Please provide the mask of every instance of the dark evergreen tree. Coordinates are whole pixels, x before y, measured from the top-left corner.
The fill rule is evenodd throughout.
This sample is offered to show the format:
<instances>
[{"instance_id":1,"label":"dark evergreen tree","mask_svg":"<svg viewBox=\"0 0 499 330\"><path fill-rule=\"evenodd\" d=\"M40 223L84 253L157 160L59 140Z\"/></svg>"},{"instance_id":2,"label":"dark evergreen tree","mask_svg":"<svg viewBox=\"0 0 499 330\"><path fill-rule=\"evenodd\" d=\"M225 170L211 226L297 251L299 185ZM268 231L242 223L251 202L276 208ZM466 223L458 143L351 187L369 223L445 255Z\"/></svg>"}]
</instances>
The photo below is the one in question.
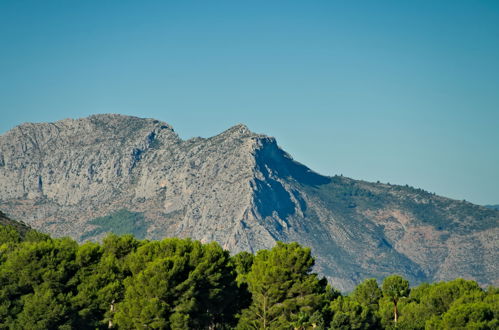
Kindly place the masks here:
<instances>
[{"instance_id":1,"label":"dark evergreen tree","mask_svg":"<svg viewBox=\"0 0 499 330\"><path fill-rule=\"evenodd\" d=\"M150 242L140 247L135 253L131 254L128 261L132 276L124 280L125 290L125 295L122 303L117 304L115 322L122 328L135 328L139 327L185 329L183 328L194 328L198 329L219 327L234 323L237 310L238 288L236 282L236 274L227 251L222 250L218 244L214 243L203 245L197 241L174 239L167 239L160 242Z\"/></svg>"},{"instance_id":2,"label":"dark evergreen tree","mask_svg":"<svg viewBox=\"0 0 499 330\"><path fill-rule=\"evenodd\" d=\"M110 327L127 329L144 328L177 329L228 329L236 326L241 329L354 329L499 329L499 289L492 287L484 291L476 282L459 279L447 282L421 285L410 290L408 282L398 275L387 276L380 290L375 279L368 279L357 286L350 296L344 297L311 272L314 261L309 250L295 243L278 243L273 249L259 251L256 256L244 251L232 257L216 243L204 244L186 239L169 239L159 242L138 241L131 235L118 236L109 234L101 243L87 243L80 245L68 238L52 239L45 235L25 227L21 233L16 227L0 226L0 329L105 329Z\"/></svg>"},{"instance_id":3,"label":"dark evergreen tree","mask_svg":"<svg viewBox=\"0 0 499 330\"><path fill-rule=\"evenodd\" d=\"M78 267L77 279L78 287L77 294L72 298L72 302L78 310L78 323L89 329L102 328L107 328L113 325L113 320L116 303L123 300L124 294L124 287L123 282L125 278L131 275L130 271L127 269L125 261L129 254L135 251L142 243L134 238L132 235L125 235L119 236L111 234L104 238L102 245L94 243L87 243L80 246L76 260Z\"/></svg>"},{"instance_id":4,"label":"dark evergreen tree","mask_svg":"<svg viewBox=\"0 0 499 330\"><path fill-rule=\"evenodd\" d=\"M311 317L316 311L320 310L324 299L325 283L320 281L316 275L310 272L314 262L309 248L304 248L295 243L286 244L279 242L273 249L259 251L255 257L251 270L247 277L249 289L252 294L252 303L248 309L244 310L238 325L242 329L277 329L288 328L298 321L306 316Z\"/></svg>"},{"instance_id":5,"label":"dark evergreen tree","mask_svg":"<svg viewBox=\"0 0 499 330\"><path fill-rule=\"evenodd\" d=\"M27 242L20 244L18 248L9 254L7 260L0 266L0 328L4 327L16 329L35 329L65 327L71 327L75 320L76 311L72 307L69 300L74 293L76 288L72 280L76 270L75 258L78 246L72 239L55 239L36 242Z\"/></svg>"}]
</instances>

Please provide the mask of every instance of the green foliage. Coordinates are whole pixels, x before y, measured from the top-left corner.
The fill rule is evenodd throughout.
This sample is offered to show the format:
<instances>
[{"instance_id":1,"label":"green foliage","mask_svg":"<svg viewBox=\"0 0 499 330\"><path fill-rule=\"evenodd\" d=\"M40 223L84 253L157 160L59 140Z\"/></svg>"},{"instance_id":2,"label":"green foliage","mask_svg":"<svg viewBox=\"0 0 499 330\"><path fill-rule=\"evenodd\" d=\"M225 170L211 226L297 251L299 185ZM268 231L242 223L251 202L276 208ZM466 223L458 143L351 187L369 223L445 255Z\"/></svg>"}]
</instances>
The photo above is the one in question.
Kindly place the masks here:
<instances>
[{"instance_id":1,"label":"green foliage","mask_svg":"<svg viewBox=\"0 0 499 330\"><path fill-rule=\"evenodd\" d=\"M254 255L248 252L244 251L232 256L231 260L236 270L237 274L237 279L238 283L247 283L247 276L251 270L254 260Z\"/></svg>"},{"instance_id":2,"label":"green foliage","mask_svg":"<svg viewBox=\"0 0 499 330\"><path fill-rule=\"evenodd\" d=\"M402 277L398 275L392 275L385 278L383 282L382 287L383 296L390 300L391 303L393 303L393 314L394 322L397 323L398 319L398 303L400 299L407 296L410 291L409 286L409 282Z\"/></svg>"},{"instance_id":3,"label":"green foliage","mask_svg":"<svg viewBox=\"0 0 499 330\"><path fill-rule=\"evenodd\" d=\"M31 229L27 231L26 230L23 240L27 242L38 242L50 240L50 236L47 234L42 233L38 231Z\"/></svg>"},{"instance_id":4,"label":"green foliage","mask_svg":"<svg viewBox=\"0 0 499 330\"><path fill-rule=\"evenodd\" d=\"M367 279L356 287L352 293L352 299L362 305L376 311L378 308L379 301L383 294L377 283L377 280L373 278Z\"/></svg>"},{"instance_id":5,"label":"green foliage","mask_svg":"<svg viewBox=\"0 0 499 330\"><path fill-rule=\"evenodd\" d=\"M123 281L131 274L126 265L126 258L140 246L141 242L137 241L132 235L127 235L119 236L111 234L104 238L102 245L94 243L87 243L82 245L77 256L79 283L77 295L74 297L73 302L79 308L79 314L80 324L87 324L93 328L106 327L113 322L115 306L116 303L124 299L124 288Z\"/></svg>"},{"instance_id":6,"label":"green foliage","mask_svg":"<svg viewBox=\"0 0 499 330\"><path fill-rule=\"evenodd\" d=\"M22 329L48 329L65 328L72 329L71 319L72 313L69 301L69 296L63 293L45 286L41 286L36 288L34 292L26 295L22 297L23 309L18 315L12 327Z\"/></svg>"},{"instance_id":7,"label":"green foliage","mask_svg":"<svg viewBox=\"0 0 499 330\"><path fill-rule=\"evenodd\" d=\"M5 214L1 211L0 212L0 228L5 227L9 227L15 229L19 234L21 239L21 241L24 236L26 232L27 231L31 228L24 223L19 221L17 221L11 219Z\"/></svg>"},{"instance_id":8,"label":"green foliage","mask_svg":"<svg viewBox=\"0 0 499 330\"><path fill-rule=\"evenodd\" d=\"M224 324L230 324L234 322L233 316L236 312L238 289L235 279L236 273L230 262L228 253L222 250L218 244L212 243L204 245L196 241L173 239L167 239L160 242L151 242L140 247L128 260L132 276L124 280L125 290L124 301L117 306L116 323L123 328L136 328L145 326L151 328L172 328L176 329L191 328L204 328Z\"/></svg>"},{"instance_id":9,"label":"green foliage","mask_svg":"<svg viewBox=\"0 0 499 330\"><path fill-rule=\"evenodd\" d=\"M162 241L139 241L131 235L109 235L100 243L89 242L80 245L68 238L54 239L35 231L18 232L17 227L0 226L0 329L106 329L110 327L128 329L142 328L175 329L300 329L499 329L499 289L491 287L485 291L475 282L461 279L433 284L423 284L410 290L408 282L398 275L388 276L383 282L381 291L375 279L368 279L357 286L350 296L345 297L311 272L314 262L310 250L295 243L278 243L272 250L260 250L256 256L244 251L232 257L216 243L205 244L187 239L166 239Z\"/></svg>"},{"instance_id":10,"label":"green foliage","mask_svg":"<svg viewBox=\"0 0 499 330\"><path fill-rule=\"evenodd\" d=\"M382 286L382 291L384 296L391 299L393 302L397 302L400 298L405 297L409 294L410 290L409 289L409 282L401 276L397 275L390 275L384 279Z\"/></svg>"},{"instance_id":11,"label":"green foliage","mask_svg":"<svg viewBox=\"0 0 499 330\"><path fill-rule=\"evenodd\" d=\"M317 311L321 309L325 290L325 283L319 280L316 274L310 273L314 262L309 248L304 248L295 243L286 244L280 242L271 250L262 250L257 253L247 278L249 289L252 295L252 302L249 308L243 311L238 327L242 329L274 329L290 327L290 325L310 317Z\"/></svg>"},{"instance_id":12,"label":"green foliage","mask_svg":"<svg viewBox=\"0 0 499 330\"><path fill-rule=\"evenodd\" d=\"M451 281L432 284L424 284L412 289L410 295L406 298L401 298L398 305L400 316L396 328L405 329L469 329L493 329L499 314L499 296L497 290L493 288L487 292L483 291L476 282L459 279ZM379 313L384 328L393 328L394 324L390 319L394 305L390 298L383 298L380 302L380 309Z\"/></svg>"},{"instance_id":13,"label":"green foliage","mask_svg":"<svg viewBox=\"0 0 499 330\"><path fill-rule=\"evenodd\" d=\"M349 297L340 297L331 302L330 307L333 315L332 320L330 325L332 329L379 329L379 320L374 311L366 305L362 305L358 302Z\"/></svg>"},{"instance_id":14,"label":"green foliage","mask_svg":"<svg viewBox=\"0 0 499 330\"><path fill-rule=\"evenodd\" d=\"M440 318L433 318L426 323L428 329L495 329L499 328L498 314L494 315L493 306L484 302L475 302L477 303L455 304Z\"/></svg>"},{"instance_id":15,"label":"green foliage","mask_svg":"<svg viewBox=\"0 0 499 330\"><path fill-rule=\"evenodd\" d=\"M106 256L111 255L116 258L121 259L125 257L129 254L137 249L142 243L135 239L134 235L127 234L119 236L115 234L108 234L103 240L102 246L103 252Z\"/></svg>"},{"instance_id":16,"label":"green foliage","mask_svg":"<svg viewBox=\"0 0 499 330\"><path fill-rule=\"evenodd\" d=\"M21 240L21 235L18 230L14 227L10 225L6 225L8 226L0 226L0 245L3 244L15 244L20 242Z\"/></svg>"},{"instance_id":17,"label":"green foliage","mask_svg":"<svg viewBox=\"0 0 499 330\"><path fill-rule=\"evenodd\" d=\"M0 264L6 260L9 253L15 250L21 242L37 242L41 241L50 240L50 237L47 235L31 229L13 225L10 224L6 225L0 225Z\"/></svg>"},{"instance_id":18,"label":"green foliage","mask_svg":"<svg viewBox=\"0 0 499 330\"><path fill-rule=\"evenodd\" d=\"M238 304L237 309L238 311L249 306L251 304L252 298L251 294L248 289L247 277L250 271L254 261L254 255L248 252L243 251L231 257L231 263L235 269L237 275L236 278L236 282L239 289ZM234 317L239 318L239 314Z\"/></svg>"},{"instance_id":19,"label":"green foliage","mask_svg":"<svg viewBox=\"0 0 499 330\"><path fill-rule=\"evenodd\" d=\"M23 224L14 221L7 218L2 219L3 213L0 212L0 220L0 246L4 244L12 245L19 243L23 241L30 241L32 242L46 240L50 239L50 236L39 232L28 227Z\"/></svg>"},{"instance_id":20,"label":"green foliage","mask_svg":"<svg viewBox=\"0 0 499 330\"><path fill-rule=\"evenodd\" d=\"M0 326L12 328L34 329L53 328L64 326L70 326L75 312L68 301L75 287L70 281L76 272L75 256L78 248L77 243L69 239L58 239L35 242L23 242L16 250L9 254L7 260L0 266L0 303Z\"/></svg>"},{"instance_id":21,"label":"green foliage","mask_svg":"<svg viewBox=\"0 0 499 330\"><path fill-rule=\"evenodd\" d=\"M455 300L468 294L472 294L474 292L480 292L481 289L476 282L459 279L453 281L441 283L437 283L429 287L427 294L421 298L423 304L429 307L429 311L433 314L440 315L447 311Z\"/></svg>"},{"instance_id":22,"label":"green foliage","mask_svg":"<svg viewBox=\"0 0 499 330\"><path fill-rule=\"evenodd\" d=\"M118 235L131 234L140 239L144 239L147 232L147 225L142 213L135 212L131 212L125 209L122 209L106 216L93 219L88 223L98 227L82 235L81 240L98 235L102 233L109 233L111 232Z\"/></svg>"}]
</instances>

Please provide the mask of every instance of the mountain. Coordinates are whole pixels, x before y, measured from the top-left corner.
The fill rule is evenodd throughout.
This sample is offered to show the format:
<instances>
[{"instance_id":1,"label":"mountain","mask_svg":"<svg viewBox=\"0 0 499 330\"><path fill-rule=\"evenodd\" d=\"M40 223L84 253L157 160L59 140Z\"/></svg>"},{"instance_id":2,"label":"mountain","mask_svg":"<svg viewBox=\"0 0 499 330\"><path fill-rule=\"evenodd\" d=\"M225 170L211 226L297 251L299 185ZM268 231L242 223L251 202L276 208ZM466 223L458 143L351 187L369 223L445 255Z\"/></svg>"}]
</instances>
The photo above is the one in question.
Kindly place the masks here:
<instances>
[{"instance_id":1,"label":"mountain","mask_svg":"<svg viewBox=\"0 0 499 330\"><path fill-rule=\"evenodd\" d=\"M499 204L495 205L485 205L485 207L490 209L499 210Z\"/></svg>"},{"instance_id":2,"label":"mountain","mask_svg":"<svg viewBox=\"0 0 499 330\"><path fill-rule=\"evenodd\" d=\"M294 160L278 146L274 138L253 133L245 125L237 125L214 137L181 140L169 124L157 120L115 115L96 115L81 119L67 119L53 123L21 124L0 137L0 208L14 217L25 220L32 227L56 236L72 236L80 241L100 239L108 230L119 233L130 232L141 238L158 239L168 236L189 237L203 241L215 241L234 252L245 250L252 251L272 247L276 241L296 241L312 248L317 260L316 271L326 275L335 287L346 291L367 277L381 278L394 273L401 274L413 282L449 280L458 277L474 279L483 285L499 285L498 238L499 211L461 201L453 200L410 187L360 181L341 176L327 177L316 173Z\"/></svg>"}]
</instances>

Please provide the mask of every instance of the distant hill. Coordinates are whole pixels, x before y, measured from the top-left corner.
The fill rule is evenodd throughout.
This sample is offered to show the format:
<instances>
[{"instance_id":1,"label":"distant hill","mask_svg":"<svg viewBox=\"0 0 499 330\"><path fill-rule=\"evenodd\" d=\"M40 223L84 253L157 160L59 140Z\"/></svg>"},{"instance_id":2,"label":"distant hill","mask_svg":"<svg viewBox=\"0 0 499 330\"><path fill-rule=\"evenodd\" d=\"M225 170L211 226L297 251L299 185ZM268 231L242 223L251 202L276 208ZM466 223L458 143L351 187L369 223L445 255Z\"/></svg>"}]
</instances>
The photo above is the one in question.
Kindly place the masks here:
<instances>
[{"instance_id":1,"label":"distant hill","mask_svg":"<svg viewBox=\"0 0 499 330\"><path fill-rule=\"evenodd\" d=\"M495 205L485 205L485 207L490 209L499 210L499 204Z\"/></svg>"},{"instance_id":2,"label":"distant hill","mask_svg":"<svg viewBox=\"0 0 499 330\"><path fill-rule=\"evenodd\" d=\"M0 136L0 207L35 228L56 236L71 236L79 240L98 240L108 231L133 233L141 238L158 239L168 236L190 237L204 241L216 241L233 252L244 250L252 251L272 247L276 241L296 241L312 248L317 260L316 270L328 276L333 285L342 290L349 290L362 280L369 277L381 278L394 273L401 274L415 284L424 281L440 281L460 277L477 280L481 285L499 285L498 237L499 211L439 196L411 187L361 181L341 176L327 177L314 172L296 161L278 146L274 138L253 133L245 125L237 125L216 136L209 138L180 139L171 126L157 120L115 115L97 115L77 120L67 119L53 123L23 124ZM328 144L342 141L319 141L326 153Z\"/></svg>"}]
</instances>

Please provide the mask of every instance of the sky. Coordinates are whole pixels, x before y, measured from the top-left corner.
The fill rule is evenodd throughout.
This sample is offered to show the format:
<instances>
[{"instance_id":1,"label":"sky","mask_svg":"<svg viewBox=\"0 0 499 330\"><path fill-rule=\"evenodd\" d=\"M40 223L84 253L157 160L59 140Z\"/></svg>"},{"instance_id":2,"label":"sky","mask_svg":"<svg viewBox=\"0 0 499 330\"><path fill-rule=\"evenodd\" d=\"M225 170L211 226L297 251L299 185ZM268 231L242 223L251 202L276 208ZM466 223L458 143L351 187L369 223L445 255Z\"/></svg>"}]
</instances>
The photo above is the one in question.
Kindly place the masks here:
<instances>
[{"instance_id":1,"label":"sky","mask_svg":"<svg viewBox=\"0 0 499 330\"><path fill-rule=\"evenodd\" d=\"M2 0L0 7L0 135L23 122L47 122L102 113L117 113L159 119L171 124L182 138L213 136L238 123L245 123L252 131L276 137L278 144L298 161L325 175L342 174L356 179L414 186L449 197L481 204L499 204L499 1L460 0L420 1L215 1L90 1L42 1Z\"/></svg>"}]
</instances>

